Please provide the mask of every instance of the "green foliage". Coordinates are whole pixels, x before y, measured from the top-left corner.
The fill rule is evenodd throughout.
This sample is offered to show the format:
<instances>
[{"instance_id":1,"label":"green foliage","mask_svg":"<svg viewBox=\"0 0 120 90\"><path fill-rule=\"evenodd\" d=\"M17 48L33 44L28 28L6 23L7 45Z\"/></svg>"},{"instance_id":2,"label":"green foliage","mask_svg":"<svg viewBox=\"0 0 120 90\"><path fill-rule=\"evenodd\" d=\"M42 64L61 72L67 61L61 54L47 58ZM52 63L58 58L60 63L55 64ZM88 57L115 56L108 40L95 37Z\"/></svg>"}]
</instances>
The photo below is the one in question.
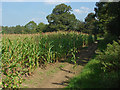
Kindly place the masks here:
<instances>
[{"instance_id":1,"label":"green foliage","mask_svg":"<svg viewBox=\"0 0 120 90\"><path fill-rule=\"evenodd\" d=\"M76 24L74 26L74 30L80 32L84 32L85 30L85 23L78 20L77 20Z\"/></svg>"},{"instance_id":2,"label":"green foliage","mask_svg":"<svg viewBox=\"0 0 120 90\"><path fill-rule=\"evenodd\" d=\"M93 29L96 27L94 25L95 21L95 17L94 13L89 13L85 19L85 24L86 22L85 26L86 30L87 33L92 34L93 33Z\"/></svg>"},{"instance_id":3,"label":"green foliage","mask_svg":"<svg viewBox=\"0 0 120 90\"><path fill-rule=\"evenodd\" d=\"M16 25L18 26L12 27L4 26L6 27L2 26L2 34L19 34L17 33L22 34L25 28L23 27L25 26Z\"/></svg>"},{"instance_id":4,"label":"green foliage","mask_svg":"<svg viewBox=\"0 0 120 90\"><path fill-rule=\"evenodd\" d=\"M36 29L36 32L43 32L45 28L45 24L41 22L42 23L39 23Z\"/></svg>"},{"instance_id":5,"label":"green foliage","mask_svg":"<svg viewBox=\"0 0 120 90\"><path fill-rule=\"evenodd\" d=\"M33 21L31 21L25 25L25 28L32 30L36 29L36 25L37 26L35 22Z\"/></svg>"},{"instance_id":6,"label":"green foliage","mask_svg":"<svg viewBox=\"0 0 120 90\"><path fill-rule=\"evenodd\" d=\"M90 33L88 34L93 34L95 36L95 40L97 40L96 34L97 35L99 33L97 24L98 22L95 17L95 14L93 13L89 13L85 19L85 26L83 27L85 27L83 31L81 32Z\"/></svg>"},{"instance_id":7,"label":"green foliage","mask_svg":"<svg viewBox=\"0 0 120 90\"><path fill-rule=\"evenodd\" d=\"M109 44L107 45L107 49L102 52L99 52L98 61L99 59L104 66L103 69L111 72L112 71L118 71L120 68L120 56L119 58L120 54L120 47L119 43L118 43L114 41L113 40L113 44Z\"/></svg>"},{"instance_id":8,"label":"green foliage","mask_svg":"<svg viewBox=\"0 0 120 90\"><path fill-rule=\"evenodd\" d=\"M47 29L47 25L43 24L45 23L39 23L38 25L33 21L31 21L24 26L22 26L18 25L13 27L14 26L10 27L6 26L2 26L2 34L28 34L37 33L44 32L45 29Z\"/></svg>"},{"instance_id":9,"label":"green foliage","mask_svg":"<svg viewBox=\"0 0 120 90\"><path fill-rule=\"evenodd\" d=\"M24 29L25 33L35 33L36 32L37 24L33 21L31 21L25 25L25 31Z\"/></svg>"},{"instance_id":10,"label":"green foliage","mask_svg":"<svg viewBox=\"0 0 120 90\"><path fill-rule=\"evenodd\" d=\"M96 83L97 78L99 77L98 73L99 72L101 72L101 70L99 70L99 69L98 65L99 67L99 62L94 60L91 60L84 68L80 74L79 76L75 77L74 78L70 80L70 82L67 88L71 88L72 89L77 88L81 89L79 88L94 88L99 86L100 88L100 85L97 85L100 83ZM95 75L96 73L98 76L96 78Z\"/></svg>"},{"instance_id":11,"label":"green foliage","mask_svg":"<svg viewBox=\"0 0 120 90\"><path fill-rule=\"evenodd\" d=\"M51 14L46 17L49 23L50 30L49 28L50 32L51 30L54 31L64 30L64 31L68 30L72 30L76 29L76 26L75 26L78 22L76 21L78 21L73 13L72 15L70 11L72 11L72 8L71 7L64 4L60 4L56 6L53 10Z\"/></svg>"},{"instance_id":12,"label":"green foliage","mask_svg":"<svg viewBox=\"0 0 120 90\"><path fill-rule=\"evenodd\" d=\"M85 22L90 22L94 20L95 20L95 14L93 13L89 13L87 17L85 18Z\"/></svg>"},{"instance_id":13,"label":"green foliage","mask_svg":"<svg viewBox=\"0 0 120 90\"><path fill-rule=\"evenodd\" d=\"M98 45L98 49L102 51L106 49L107 48L107 44L110 43L112 44L113 40L117 40L117 36L109 34L105 34L104 37L104 39L100 40L99 41Z\"/></svg>"},{"instance_id":14,"label":"green foliage","mask_svg":"<svg viewBox=\"0 0 120 90\"><path fill-rule=\"evenodd\" d=\"M95 13L99 23L98 26L99 24L99 30L102 32L106 32L106 31L112 34L114 34L118 36L120 35L120 26L119 28L120 22L119 23L120 18L119 15L120 17L120 8L119 10L120 6L120 1L118 2L97 2L96 5L95 12L97 13Z\"/></svg>"},{"instance_id":15,"label":"green foliage","mask_svg":"<svg viewBox=\"0 0 120 90\"><path fill-rule=\"evenodd\" d=\"M73 68L75 68L77 65L76 61L78 57L76 57L76 53L78 52L76 48L72 49L71 50L72 57L71 60L74 64Z\"/></svg>"}]
</instances>

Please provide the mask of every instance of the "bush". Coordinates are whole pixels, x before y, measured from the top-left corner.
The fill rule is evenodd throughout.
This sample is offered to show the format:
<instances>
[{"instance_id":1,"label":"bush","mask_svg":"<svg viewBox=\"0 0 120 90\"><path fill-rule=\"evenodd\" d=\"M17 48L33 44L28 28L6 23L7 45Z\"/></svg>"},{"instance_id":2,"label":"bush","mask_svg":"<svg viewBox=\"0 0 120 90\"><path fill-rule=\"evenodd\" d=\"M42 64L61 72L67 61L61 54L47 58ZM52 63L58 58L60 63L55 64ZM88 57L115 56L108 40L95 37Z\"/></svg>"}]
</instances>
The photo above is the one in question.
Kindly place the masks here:
<instances>
[{"instance_id":1,"label":"bush","mask_svg":"<svg viewBox=\"0 0 120 90\"><path fill-rule=\"evenodd\" d=\"M112 44L114 39L116 42L118 38L118 37L114 35L109 34L105 34L105 36L103 40L101 40L103 39L99 40L98 47L98 49L102 51L106 49L107 48L107 44L110 43Z\"/></svg>"},{"instance_id":2,"label":"bush","mask_svg":"<svg viewBox=\"0 0 120 90\"><path fill-rule=\"evenodd\" d=\"M114 41L112 40L117 40L119 38L115 35L113 35L108 33L108 34L105 35L105 37L104 41L108 44L108 43L112 43Z\"/></svg>"},{"instance_id":3,"label":"bush","mask_svg":"<svg viewBox=\"0 0 120 90\"><path fill-rule=\"evenodd\" d=\"M106 70L111 71L118 71L120 68L120 46L118 42L114 41L113 40L113 44L109 44L107 45L107 49L105 50L103 50L103 52L100 51L98 56L97 59L100 60L104 67L103 68L106 72Z\"/></svg>"}]
</instances>

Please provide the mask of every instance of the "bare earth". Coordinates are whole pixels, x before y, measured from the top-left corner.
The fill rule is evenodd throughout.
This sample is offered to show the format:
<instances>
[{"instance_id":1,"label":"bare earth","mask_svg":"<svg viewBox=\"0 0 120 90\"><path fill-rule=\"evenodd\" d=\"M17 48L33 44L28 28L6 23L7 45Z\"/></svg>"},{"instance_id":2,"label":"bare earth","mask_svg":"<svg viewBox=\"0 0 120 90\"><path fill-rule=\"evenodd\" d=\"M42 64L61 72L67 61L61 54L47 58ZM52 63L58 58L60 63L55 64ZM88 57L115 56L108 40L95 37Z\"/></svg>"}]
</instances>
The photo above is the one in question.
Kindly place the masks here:
<instances>
[{"instance_id":1,"label":"bare earth","mask_svg":"<svg viewBox=\"0 0 120 90\"><path fill-rule=\"evenodd\" d=\"M91 45L87 48L80 51L77 55L77 57L79 57L79 59L77 59L77 61L78 65L74 68L72 67L75 65L67 62L57 62L54 64L48 64L46 68L45 69L37 68L32 75L33 76L26 77L24 82L21 85L22 88L63 88L67 86L69 82L70 78L71 78L79 74L83 68L85 64L89 61L95 52L96 48L97 48L97 44L93 44Z\"/></svg>"}]
</instances>

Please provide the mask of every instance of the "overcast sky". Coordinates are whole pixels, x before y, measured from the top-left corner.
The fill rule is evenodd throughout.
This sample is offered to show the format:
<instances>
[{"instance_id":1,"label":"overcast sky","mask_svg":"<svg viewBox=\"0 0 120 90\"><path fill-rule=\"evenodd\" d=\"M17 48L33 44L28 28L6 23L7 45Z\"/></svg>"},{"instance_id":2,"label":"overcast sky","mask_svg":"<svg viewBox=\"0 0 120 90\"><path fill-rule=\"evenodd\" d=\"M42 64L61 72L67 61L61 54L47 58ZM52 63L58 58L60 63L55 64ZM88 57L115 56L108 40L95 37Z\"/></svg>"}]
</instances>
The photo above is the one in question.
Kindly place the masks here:
<instances>
[{"instance_id":1,"label":"overcast sky","mask_svg":"<svg viewBox=\"0 0 120 90\"><path fill-rule=\"evenodd\" d=\"M48 23L46 17L47 15L51 14L52 10L56 7L55 6L61 3L64 3L62 2L48 2L51 0L47 0L47 2L14 2L10 1L12 2L7 2L7 0L2 0L5 2L2 2L2 25L5 26L9 26L24 25L28 23L28 22L33 20L34 21L38 24L38 23L42 22L46 24ZM87 15L88 13L93 12L94 12L95 3L97 2L68 2L64 0L64 2L66 5L70 5L71 6L73 11L70 13L74 13L77 19L82 20L80 21L84 21L84 19ZM26 1L24 0L18 0L21 1ZM16 0L12 0L14 1ZM1 11L1 7L0 9Z\"/></svg>"}]
</instances>

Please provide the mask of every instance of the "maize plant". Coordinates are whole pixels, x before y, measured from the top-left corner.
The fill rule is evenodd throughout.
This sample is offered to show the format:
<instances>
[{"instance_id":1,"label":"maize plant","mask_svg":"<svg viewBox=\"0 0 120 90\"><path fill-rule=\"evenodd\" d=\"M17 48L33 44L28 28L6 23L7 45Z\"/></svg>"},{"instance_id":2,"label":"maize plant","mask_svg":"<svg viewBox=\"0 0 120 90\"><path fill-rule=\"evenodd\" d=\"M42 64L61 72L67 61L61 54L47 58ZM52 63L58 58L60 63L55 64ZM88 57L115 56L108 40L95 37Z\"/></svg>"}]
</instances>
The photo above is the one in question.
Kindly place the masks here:
<instances>
[{"instance_id":1,"label":"maize plant","mask_svg":"<svg viewBox=\"0 0 120 90\"><path fill-rule=\"evenodd\" d=\"M29 76L30 75L31 75L34 70L42 64L46 64L55 62L61 59L61 57L65 57L70 54L74 57L70 60L76 64L76 54L78 50L84 46L82 45L86 46L89 44L93 43L93 37L85 34L81 34L76 32L55 32L57 33L52 33L41 35L11 35L13 36L8 35L4 35L2 41L2 77L3 75L2 82L2 87L5 88L18 88L22 82L23 80L23 75Z\"/></svg>"}]
</instances>

